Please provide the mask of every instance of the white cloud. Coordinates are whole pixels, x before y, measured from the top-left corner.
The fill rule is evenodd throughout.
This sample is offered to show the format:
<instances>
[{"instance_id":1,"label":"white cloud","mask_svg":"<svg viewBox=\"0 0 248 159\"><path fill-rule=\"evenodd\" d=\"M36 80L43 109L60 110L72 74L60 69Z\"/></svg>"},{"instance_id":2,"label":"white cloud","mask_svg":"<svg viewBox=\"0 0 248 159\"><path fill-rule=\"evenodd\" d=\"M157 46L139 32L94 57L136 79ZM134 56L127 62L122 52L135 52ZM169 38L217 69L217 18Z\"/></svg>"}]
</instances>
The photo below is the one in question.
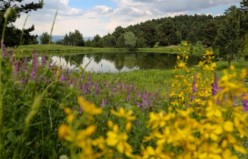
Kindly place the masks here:
<instances>
[{"instance_id":1,"label":"white cloud","mask_svg":"<svg viewBox=\"0 0 248 159\"><path fill-rule=\"evenodd\" d=\"M117 4L117 8L112 8L108 6L103 5L99 5L94 7L87 10L82 9L69 6L69 0L44 0L45 2L44 8L40 10L31 13L26 26L28 27L34 24L35 26L34 34L41 34L44 32L50 32L51 27L56 10L58 10L58 17L57 17L53 33L53 35L63 35L68 32L77 29L85 36L93 36L97 34L101 35L101 36L111 32L118 26L122 26L125 27L129 25L134 24L150 19L155 19L161 17L170 16L174 16L180 14L187 13L187 11L193 11L197 12L202 9L206 9L214 6L238 3L241 1L239 0L112 0ZM22 16L15 24L20 28L22 27L25 17L26 16Z\"/></svg>"}]
</instances>

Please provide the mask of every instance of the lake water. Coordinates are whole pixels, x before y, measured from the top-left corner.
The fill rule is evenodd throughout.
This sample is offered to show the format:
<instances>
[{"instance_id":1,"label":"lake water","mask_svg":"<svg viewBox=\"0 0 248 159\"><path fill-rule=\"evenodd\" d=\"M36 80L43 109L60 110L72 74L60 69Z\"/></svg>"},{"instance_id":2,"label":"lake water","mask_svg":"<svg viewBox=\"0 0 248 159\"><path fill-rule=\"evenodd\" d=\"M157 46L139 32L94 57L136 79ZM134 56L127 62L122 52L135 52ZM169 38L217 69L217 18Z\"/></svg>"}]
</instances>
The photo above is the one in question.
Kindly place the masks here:
<instances>
[{"instance_id":1,"label":"lake water","mask_svg":"<svg viewBox=\"0 0 248 159\"><path fill-rule=\"evenodd\" d=\"M172 69L176 66L177 55L173 54L159 53L107 53L97 53L95 54L81 54L70 56L53 56L52 59L55 64L60 66L64 67L62 68L77 69L80 67L84 68L86 71L93 72L98 72L103 73L110 72L112 73L130 71L136 70L157 69ZM198 57L191 56L189 59L188 64L190 66L197 64L199 61Z\"/></svg>"}]
</instances>

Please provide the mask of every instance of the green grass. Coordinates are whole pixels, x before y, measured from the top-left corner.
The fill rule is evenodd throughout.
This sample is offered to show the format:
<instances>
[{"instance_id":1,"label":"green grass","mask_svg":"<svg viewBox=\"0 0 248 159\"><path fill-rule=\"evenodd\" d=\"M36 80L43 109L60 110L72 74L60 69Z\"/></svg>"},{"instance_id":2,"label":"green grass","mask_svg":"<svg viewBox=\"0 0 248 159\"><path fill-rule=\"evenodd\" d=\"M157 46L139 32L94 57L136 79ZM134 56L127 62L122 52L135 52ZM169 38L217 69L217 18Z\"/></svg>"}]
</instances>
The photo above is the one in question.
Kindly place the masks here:
<instances>
[{"instance_id":1,"label":"green grass","mask_svg":"<svg viewBox=\"0 0 248 159\"><path fill-rule=\"evenodd\" d=\"M167 70L159 69L151 69L149 70L138 70L129 72L111 73L103 73L105 74L99 73L93 73L93 77L97 79L100 79L104 81L111 81L113 84L119 82L117 81L122 81L126 83L133 84L138 87L149 91L155 92L159 90L163 90L166 91L171 82L174 78L176 72L172 69ZM248 71L248 63L245 61L233 61L232 63L238 71L244 68ZM223 70L228 68L228 62L222 61L221 62L217 62L217 69L218 74L222 74Z\"/></svg>"},{"instance_id":2,"label":"green grass","mask_svg":"<svg viewBox=\"0 0 248 159\"><path fill-rule=\"evenodd\" d=\"M127 49L119 48L100 48L86 47L72 46L68 46L53 44L48 44L40 45L42 44L38 44L36 45L24 45L20 46L17 48L11 48L8 50L18 53L25 53L25 54L34 52L35 51L40 54L66 54L70 53L70 54L89 53L112 53L123 52L127 52Z\"/></svg>"},{"instance_id":3,"label":"green grass","mask_svg":"<svg viewBox=\"0 0 248 159\"><path fill-rule=\"evenodd\" d=\"M29 53L29 54L35 51L40 54L66 54L71 53L69 54L89 53L116 53L129 52L127 48L104 48L86 47L72 46L68 46L53 44L38 44L36 45L22 45L16 48L9 48L9 51L12 51L18 53L25 53L25 54ZM171 46L162 47L150 48L138 48L134 51L131 52L147 53L149 52L156 53L163 53L178 54L180 53L179 48L181 48L181 45L175 45ZM189 46L188 48L190 52L195 55L202 55L205 49L201 46L196 45L194 46Z\"/></svg>"}]
</instances>

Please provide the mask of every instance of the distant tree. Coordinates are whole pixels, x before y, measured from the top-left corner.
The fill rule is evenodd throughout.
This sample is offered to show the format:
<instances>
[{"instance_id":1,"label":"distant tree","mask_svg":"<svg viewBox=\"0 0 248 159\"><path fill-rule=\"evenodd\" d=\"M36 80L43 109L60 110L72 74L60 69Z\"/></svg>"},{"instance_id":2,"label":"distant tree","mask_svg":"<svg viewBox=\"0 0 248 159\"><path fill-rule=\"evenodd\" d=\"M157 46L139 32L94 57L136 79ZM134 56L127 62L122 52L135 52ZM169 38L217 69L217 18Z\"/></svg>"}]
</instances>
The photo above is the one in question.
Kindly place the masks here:
<instances>
[{"instance_id":1,"label":"distant tree","mask_svg":"<svg viewBox=\"0 0 248 159\"><path fill-rule=\"evenodd\" d=\"M133 32L127 32L125 33L124 34L124 41L125 45L130 51L134 49L136 47L137 39Z\"/></svg>"},{"instance_id":2,"label":"distant tree","mask_svg":"<svg viewBox=\"0 0 248 159\"><path fill-rule=\"evenodd\" d=\"M247 11L248 4L248 0L242 0L240 4L241 6L241 8L245 8L246 6L246 10L243 10L241 13L241 35L243 39L243 51L242 49L243 56L245 56L247 60L248 56L248 9Z\"/></svg>"},{"instance_id":3,"label":"distant tree","mask_svg":"<svg viewBox=\"0 0 248 159\"><path fill-rule=\"evenodd\" d=\"M117 27L116 27L114 32L112 34L115 38L117 42L118 37L126 31L123 30L125 29L120 26L119 26Z\"/></svg>"},{"instance_id":4,"label":"distant tree","mask_svg":"<svg viewBox=\"0 0 248 159\"><path fill-rule=\"evenodd\" d=\"M73 31L75 32L69 32L69 34L66 34L64 38L64 43L65 45L78 46L84 46L85 44L83 35L77 30Z\"/></svg>"},{"instance_id":5,"label":"distant tree","mask_svg":"<svg viewBox=\"0 0 248 159\"><path fill-rule=\"evenodd\" d=\"M173 20L169 19L167 20L158 26L159 39L160 45L164 46L177 44L178 39L177 41L176 28L174 26Z\"/></svg>"},{"instance_id":6,"label":"distant tree","mask_svg":"<svg viewBox=\"0 0 248 159\"><path fill-rule=\"evenodd\" d=\"M12 8L12 10L7 21L7 26L6 26L4 42L7 46L14 46L19 44L21 40L22 44L38 43L37 42L37 35L31 35L30 33L34 30L34 26L31 26L30 28L22 30L16 28L13 24L21 15L23 13L28 13L32 11L35 11L42 8L43 6L43 0L40 0L40 1L36 3L32 2L23 3L24 0L1 0L0 3L0 37L2 37L2 32L5 20L4 15L6 11L8 8ZM22 37L23 39L19 39ZM20 35L24 34L23 35L23 36Z\"/></svg>"},{"instance_id":7,"label":"distant tree","mask_svg":"<svg viewBox=\"0 0 248 159\"><path fill-rule=\"evenodd\" d=\"M141 27L140 29L141 35L139 37L142 42L144 42L143 40L145 40L145 46L152 47L153 47L158 40L157 35L156 27L154 23L150 21L144 23L139 27ZM140 45L140 40L139 42Z\"/></svg>"},{"instance_id":8,"label":"distant tree","mask_svg":"<svg viewBox=\"0 0 248 159\"><path fill-rule=\"evenodd\" d=\"M87 41L86 39L85 46L90 47L92 46L92 44L91 40L88 39Z\"/></svg>"},{"instance_id":9,"label":"distant tree","mask_svg":"<svg viewBox=\"0 0 248 159\"><path fill-rule=\"evenodd\" d=\"M216 39L215 44L216 46L219 50L222 57L228 57L228 63L230 67L231 62L234 58L234 55L237 55L241 49L242 47L242 43L240 23L240 15L239 11L235 6L231 6L226 12L225 14L226 16L225 20L223 24L218 30Z\"/></svg>"},{"instance_id":10,"label":"distant tree","mask_svg":"<svg viewBox=\"0 0 248 159\"><path fill-rule=\"evenodd\" d=\"M137 39L137 48L140 48L147 47L146 40L142 37L141 37Z\"/></svg>"},{"instance_id":11,"label":"distant tree","mask_svg":"<svg viewBox=\"0 0 248 159\"><path fill-rule=\"evenodd\" d=\"M103 47L115 47L116 45L116 40L114 36L110 34L107 35L102 38L102 41Z\"/></svg>"},{"instance_id":12,"label":"distant tree","mask_svg":"<svg viewBox=\"0 0 248 159\"><path fill-rule=\"evenodd\" d=\"M181 36L182 40L186 40L187 37L189 33L189 31L188 27L184 24L183 23L180 27Z\"/></svg>"},{"instance_id":13,"label":"distant tree","mask_svg":"<svg viewBox=\"0 0 248 159\"><path fill-rule=\"evenodd\" d=\"M201 30L202 30L202 42L204 46L208 47L213 46L215 38L217 34L217 28L218 30L216 23L212 20L210 21L209 21L203 26Z\"/></svg>"},{"instance_id":14,"label":"distant tree","mask_svg":"<svg viewBox=\"0 0 248 159\"><path fill-rule=\"evenodd\" d=\"M124 48L125 46L124 34L122 34L117 38L116 47L120 48Z\"/></svg>"},{"instance_id":15,"label":"distant tree","mask_svg":"<svg viewBox=\"0 0 248 159\"><path fill-rule=\"evenodd\" d=\"M92 41L92 46L95 47L103 47L102 40L101 42L101 38L98 34L96 35L95 35Z\"/></svg>"},{"instance_id":16,"label":"distant tree","mask_svg":"<svg viewBox=\"0 0 248 159\"><path fill-rule=\"evenodd\" d=\"M187 41L191 43L191 44L195 44L197 41L197 37L195 32L194 31L190 31L187 38Z\"/></svg>"},{"instance_id":17,"label":"distant tree","mask_svg":"<svg viewBox=\"0 0 248 159\"><path fill-rule=\"evenodd\" d=\"M48 44L49 43L50 35L46 32L45 32L40 36L40 40L41 44Z\"/></svg>"}]
</instances>

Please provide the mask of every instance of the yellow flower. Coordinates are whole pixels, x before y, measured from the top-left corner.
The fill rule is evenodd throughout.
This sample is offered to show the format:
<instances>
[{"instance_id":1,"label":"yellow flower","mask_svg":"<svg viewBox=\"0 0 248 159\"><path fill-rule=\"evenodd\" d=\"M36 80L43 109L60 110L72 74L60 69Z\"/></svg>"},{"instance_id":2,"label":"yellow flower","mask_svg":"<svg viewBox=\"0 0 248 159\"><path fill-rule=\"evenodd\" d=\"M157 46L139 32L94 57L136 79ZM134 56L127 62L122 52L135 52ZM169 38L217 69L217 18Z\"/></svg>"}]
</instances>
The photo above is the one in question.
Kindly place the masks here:
<instances>
[{"instance_id":1,"label":"yellow flower","mask_svg":"<svg viewBox=\"0 0 248 159\"><path fill-rule=\"evenodd\" d=\"M71 123L75 118L75 117L71 109L69 108L65 108L64 110L65 114L66 112L67 118L68 123Z\"/></svg>"},{"instance_id":2,"label":"yellow flower","mask_svg":"<svg viewBox=\"0 0 248 159\"><path fill-rule=\"evenodd\" d=\"M125 118L128 122L129 121L135 120L135 116L132 116L133 112L134 111L130 110L126 111L123 107L121 107L118 112L117 112L113 110L111 110L111 113L116 116L121 118Z\"/></svg>"},{"instance_id":3,"label":"yellow flower","mask_svg":"<svg viewBox=\"0 0 248 159\"><path fill-rule=\"evenodd\" d=\"M58 134L59 138L64 139L68 141L72 141L74 137L74 134L70 127L67 125L63 124L59 127L58 132Z\"/></svg>"},{"instance_id":4,"label":"yellow flower","mask_svg":"<svg viewBox=\"0 0 248 159\"><path fill-rule=\"evenodd\" d=\"M171 157L166 155L162 150L164 150L160 147L157 147L155 150L153 147L149 146L143 151L143 157L141 158L146 159L170 159Z\"/></svg>"},{"instance_id":5,"label":"yellow flower","mask_svg":"<svg viewBox=\"0 0 248 159\"><path fill-rule=\"evenodd\" d=\"M242 69L240 75L240 79L242 79L243 80L246 76L246 69Z\"/></svg>"},{"instance_id":6,"label":"yellow flower","mask_svg":"<svg viewBox=\"0 0 248 159\"><path fill-rule=\"evenodd\" d=\"M80 106L85 113L92 115L97 115L102 113L102 109L100 108L98 108L94 105L96 104L91 103L86 100L81 96L79 97L78 98L78 102L80 105Z\"/></svg>"},{"instance_id":7,"label":"yellow flower","mask_svg":"<svg viewBox=\"0 0 248 159\"><path fill-rule=\"evenodd\" d=\"M234 129L233 124L232 122L228 121L226 121L223 126L224 130L228 132L233 132Z\"/></svg>"},{"instance_id":8,"label":"yellow flower","mask_svg":"<svg viewBox=\"0 0 248 159\"><path fill-rule=\"evenodd\" d=\"M130 157L131 155L132 157L132 147L126 142L128 138L128 135L125 133L119 132L119 129L117 125L114 125L112 131L108 131L107 133L107 137L106 142L108 146L115 146L118 152L125 154L125 155Z\"/></svg>"}]
</instances>

